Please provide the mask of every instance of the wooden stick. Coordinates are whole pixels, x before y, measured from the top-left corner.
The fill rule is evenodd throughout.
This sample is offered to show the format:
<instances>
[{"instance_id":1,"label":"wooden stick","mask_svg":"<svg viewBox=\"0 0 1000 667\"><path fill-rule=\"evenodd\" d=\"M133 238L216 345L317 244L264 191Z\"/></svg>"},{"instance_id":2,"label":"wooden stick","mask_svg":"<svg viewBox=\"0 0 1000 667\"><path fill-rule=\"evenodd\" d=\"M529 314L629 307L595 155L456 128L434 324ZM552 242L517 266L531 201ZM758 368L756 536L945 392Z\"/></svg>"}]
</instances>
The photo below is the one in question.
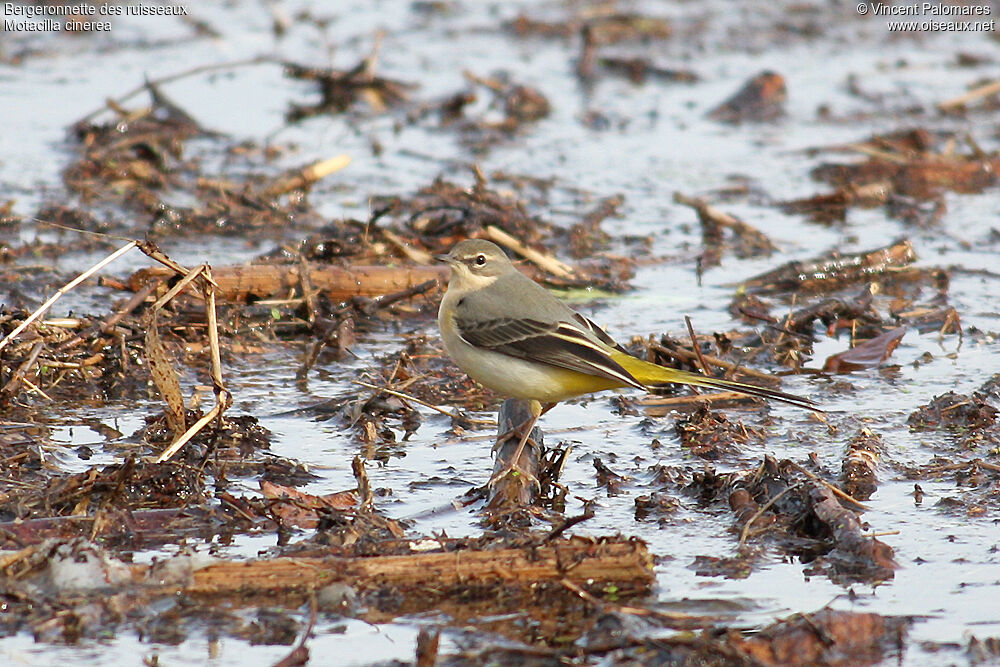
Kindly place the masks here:
<instances>
[{"instance_id":1,"label":"wooden stick","mask_svg":"<svg viewBox=\"0 0 1000 667\"><path fill-rule=\"evenodd\" d=\"M51 308L57 300L107 265L113 262L119 257L127 253L138 245L138 241L132 241L114 252L81 274L61 288L18 326L0 341L0 351L36 320Z\"/></svg>"},{"instance_id":2,"label":"wooden stick","mask_svg":"<svg viewBox=\"0 0 1000 667\"><path fill-rule=\"evenodd\" d=\"M488 239L506 247L532 262L544 270L554 275L565 278L572 278L575 274L573 268L553 257L540 252L531 248L498 227L491 225L486 227L486 235Z\"/></svg>"},{"instance_id":3,"label":"wooden stick","mask_svg":"<svg viewBox=\"0 0 1000 667\"><path fill-rule=\"evenodd\" d=\"M755 400L752 396L738 392L727 391L704 394L697 394L669 397L645 397L638 400L638 404L648 408L693 407L702 402L716 403L723 402L751 402Z\"/></svg>"},{"instance_id":4,"label":"wooden stick","mask_svg":"<svg viewBox=\"0 0 1000 667\"><path fill-rule=\"evenodd\" d=\"M720 358L705 354L698 355L694 352L679 347L675 349L669 348L658 343L652 343L656 349L661 350L664 354L674 356L691 362L701 361L723 369L727 372L735 372L766 381L774 382L778 379L773 375L733 363Z\"/></svg>"},{"instance_id":5,"label":"wooden stick","mask_svg":"<svg viewBox=\"0 0 1000 667\"><path fill-rule=\"evenodd\" d=\"M293 190L305 188L317 181L330 174L345 168L350 164L351 158L347 155L338 155L332 158L321 160L277 179L271 186L265 189L264 194L269 197L275 197L289 192Z\"/></svg>"},{"instance_id":6,"label":"wooden stick","mask_svg":"<svg viewBox=\"0 0 1000 667\"><path fill-rule=\"evenodd\" d=\"M432 265L434 261L432 254L420 248L415 247L389 229L380 229L379 232L384 238L406 256L410 260L417 264L426 265Z\"/></svg>"},{"instance_id":7,"label":"wooden stick","mask_svg":"<svg viewBox=\"0 0 1000 667\"><path fill-rule=\"evenodd\" d=\"M198 420L183 434L158 456L155 462L161 463L169 459L178 451L206 425L223 412L224 408L223 403L217 403L212 409Z\"/></svg>"},{"instance_id":8,"label":"wooden stick","mask_svg":"<svg viewBox=\"0 0 1000 667\"><path fill-rule=\"evenodd\" d=\"M702 373L710 376L710 370L698 344L690 316L685 315L685 321L691 341L693 350L696 354ZM692 387L695 391L695 393L699 393L696 387Z\"/></svg>"},{"instance_id":9,"label":"wooden stick","mask_svg":"<svg viewBox=\"0 0 1000 667\"><path fill-rule=\"evenodd\" d=\"M352 383L360 386L397 397L423 406L438 412L456 421L461 421L464 417L411 395L388 388L379 386L356 380ZM492 423L492 421L481 420L477 420L482 423Z\"/></svg>"},{"instance_id":10,"label":"wooden stick","mask_svg":"<svg viewBox=\"0 0 1000 667\"><path fill-rule=\"evenodd\" d=\"M74 347L95 333L107 334L115 325L141 305L158 287L159 283L150 281L147 285L138 291L127 301L125 305L105 319L102 323L94 325L87 330L62 343L56 348L56 352L64 352Z\"/></svg>"},{"instance_id":11,"label":"wooden stick","mask_svg":"<svg viewBox=\"0 0 1000 667\"><path fill-rule=\"evenodd\" d=\"M869 511L871 508L829 482L816 475L795 462L788 461L789 464L801 473L815 482L831 491L836 496L855 506L862 511Z\"/></svg>"},{"instance_id":12,"label":"wooden stick","mask_svg":"<svg viewBox=\"0 0 1000 667\"><path fill-rule=\"evenodd\" d=\"M312 264L308 265L309 275L308 279L314 289L325 293L333 301L341 301L356 296L375 297L402 291L430 280L438 280L440 284L446 283L449 269L443 266L360 266L346 267ZM301 266L267 264L239 266L213 267L213 274L218 298L228 301L245 301L249 296L266 297L285 292L301 285L300 275ZM174 271L156 267L142 269L132 274L127 281L128 288L136 292L150 280L174 276Z\"/></svg>"},{"instance_id":13,"label":"wooden stick","mask_svg":"<svg viewBox=\"0 0 1000 667\"><path fill-rule=\"evenodd\" d=\"M974 89L954 98L942 102L938 104L938 108L943 111L947 111L964 106L968 103L995 94L1000 93L1000 81L995 81Z\"/></svg>"},{"instance_id":14,"label":"wooden stick","mask_svg":"<svg viewBox=\"0 0 1000 667\"><path fill-rule=\"evenodd\" d=\"M529 587L542 582L561 583L564 579L591 587L612 582L640 591L649 591L654 583L653 561L645 544L637 540L598 542L588 539L575 539L552 545L488 550L467 550L372 557L281 557L267 560L221 561L193 572L189 581L179 586L164 584L162 588L177 588L188 594L214 595L227 594L262 594L283 591L315 590L335 582L348 582L355 587L368 590L382 588L404 589L408 592L439 592L451 588L504 589L515 583ZM141 580L156 573L149 565L132 565L133 578Z\"/></svg>"}]
</instances>

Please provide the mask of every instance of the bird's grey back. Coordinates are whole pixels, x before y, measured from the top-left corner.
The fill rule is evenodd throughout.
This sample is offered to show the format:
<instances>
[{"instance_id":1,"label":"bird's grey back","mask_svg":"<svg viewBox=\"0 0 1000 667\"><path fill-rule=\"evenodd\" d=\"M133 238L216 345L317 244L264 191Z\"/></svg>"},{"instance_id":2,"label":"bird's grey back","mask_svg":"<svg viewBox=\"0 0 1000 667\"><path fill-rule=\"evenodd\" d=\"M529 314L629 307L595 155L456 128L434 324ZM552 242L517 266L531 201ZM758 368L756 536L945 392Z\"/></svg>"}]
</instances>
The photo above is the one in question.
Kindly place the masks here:
<instances>
[{"instance_id":1,"label":"bird's grey back","mask_svg":"<svg viewBox=\"0 0 1000 667\"><path fill-rule=\"evenodd\" d=\"M544 322L554 320L574 321L576 313L542 287L516 270L498 277L495 283L488 288L471 292L463 297L459 310L463 313L474 312L477 320L504 319L529 319Z\"/></svg>"}]
</instances>

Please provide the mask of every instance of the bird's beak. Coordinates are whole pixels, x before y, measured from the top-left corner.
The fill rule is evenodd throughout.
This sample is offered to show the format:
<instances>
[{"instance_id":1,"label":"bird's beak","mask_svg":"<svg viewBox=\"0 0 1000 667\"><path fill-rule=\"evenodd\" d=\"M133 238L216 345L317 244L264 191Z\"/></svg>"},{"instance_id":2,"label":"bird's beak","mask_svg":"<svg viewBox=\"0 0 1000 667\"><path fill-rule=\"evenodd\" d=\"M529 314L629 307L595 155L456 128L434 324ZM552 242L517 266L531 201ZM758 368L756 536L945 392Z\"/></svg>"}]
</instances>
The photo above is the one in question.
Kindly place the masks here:
<instances>
[{"instance_id":1,"label":"bird's beak","mask_svg":"<svg viewBox=\"0 0 1000 667\"><path fill-rule=\"evenodd\" d=\"M434 255L434 259L440 262L442 262L453 266L457 261L449 254L437 254L439 255Z\"/></svg>"}]
</instances>

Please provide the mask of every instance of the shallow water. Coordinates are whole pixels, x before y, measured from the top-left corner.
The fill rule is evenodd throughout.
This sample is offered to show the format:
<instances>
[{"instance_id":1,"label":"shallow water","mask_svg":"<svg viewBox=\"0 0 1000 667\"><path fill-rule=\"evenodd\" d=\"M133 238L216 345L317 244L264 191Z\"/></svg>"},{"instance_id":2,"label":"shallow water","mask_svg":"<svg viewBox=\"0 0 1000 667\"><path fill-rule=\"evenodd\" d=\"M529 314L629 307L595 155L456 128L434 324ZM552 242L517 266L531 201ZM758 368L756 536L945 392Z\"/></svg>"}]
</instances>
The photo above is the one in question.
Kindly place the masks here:
<instances>
[{"instance_id":1,"label":"shallow water","mask_svg":"<svg viewBox=\"0 0 1000 667\"><path fill-rule=\"evenodd\" d=\"M749 197L719 206L765 231L782 249L772 258L740 260L728 255L697 284L693 263L701 244L696 215L671 201L674 190L696 195L745 181L774 201L808 196L827 189L809 178L811 167L838 156L805 154L807 148L862 140L870 135L915 126L966 130L987 150L996 150L994 115L941 118L932 107L996 71L1000 47L987 33L888 36L882 19L857 17L853 5L758 10L727 3L635 2L626 7L677 20L679 36L638 50L658 64L692 68L703 78L698 84L631 83L606 77L584 92L572 72L578 40L516 39L496 27L519 12L559 18L566 7L559 2L449 3L441 13L422 14L409 1L357 2L327 6L293 3L280 7L290 17L302 8L332 18L326 29L295 23L284 39L273 38L265 3L231 3L188 7L222 33L218 39L191 38L189 29L171 19L129 19L116 24L110 38L5 34L5 56L33 49L21 65L0 64L4 130L0 135L0 185L22 215L60 191L60 171L70 158L64 144L67 125L137 84L199 65L272 54L282 59L347 67L369 51L375 29L385 30L378 74L421 83L414 96L429 101L463 88L462 70L486 75L501 69L548 95L554 112L527 133L476 157L448 132L423 125L394 127L399 117L322 116L287 128L281 118L289 101L302 101L305 85L284 78L275 63L168 83L166 93L207 127L259 143L296 144L276 170L347 152L352 166L318 184L310 196L329 217L367 217L370 195L410 192L439 176L471 183L465 164L474 161L484 170L558 178L552 209L532 212L569 222L580 190L594 199L624 193L623 216L602 225L612 235L650 235L655 254L681 260L639 269L631 293L580 306L618 338L682 330L686 313L700 332L730 329L731 284L790 260L811 257L833 247L849 253L910 237L923 265L997 271L996 195L946 195L948 209L939 228L912 230L878 210L851 209L844 227L821 227ZM914 409L947 390L970 393L995 372L995 336L946 337L909 331L892 358L898 369L860 371L847 377L855 391L830 393L826 378L787 378L783 389L813 398L829 410L835 433L793 408L773 405L766 446L742 452L743 461L758 461L766 453L801 461L811 451L836 470L846 442L865 424L883 437L888 449L866 519L897 552L896 579L876 587L847 587L803 574L803 564L767 554L747 579L700 578L690 566L696 555L734 556L736 541L729 512L705 510L686 498L664 528L634 520L634 496L654 490L644 475L652 464L701 466L700 461L678 450L670 417L649 433L637 427L641 418L618 416L605 395L561 406L544 417L546 439L575 446L563 479L578 496L600 499L596 516L573 530L592 536L618 532L642 537L659 560L655 595L647 603L695 613L725 601L736 625L765 625L775 618L825 606L919 617L899 665L926 665L966 661L960 652L930 653L921 642L965 644L970 636L1000 636L997 505L978 518L937 506L939 499L964 493L949 478L920 482L927 496L917 506L902 471L946 450L947 435L909 431L905 419ZM481 531L473 510L426 513L486 480L490 438L448 436L446 419L424 409L424 424L385 465L369 465L372 486L394 490L378 504L391 517L419 517L410 534L476 535ZM267 665L289 649L194 636L178 646L149 645L125 633L110 641L71 646L38 645L24 635L0 640L0 653L13 664L137 664L140 656L159 655L165 664ZM392 333L358 344L358 360L314 371L304 392L293 381L301 351L295 345L269 354L266 369L253 362L227 369L236 414L274 415L346 392L357 370L397 344ZM274 453L304 462L321 478L303 489L322 494L355 486L349 463L359 444L335 423L281 415L261 418L274 435ZM314 654L357 655L356 663L412 659L418 619L375 625L323 616L309 645ZM789 85L788 117L774 124L726 126L705 119L703 114L764 68L782 73ZM955 272L948 294L966 329L1000 332L997 277ZM269 245L223 238L164 241L161 246L180 262L224 264L249 260ZM128 434L154 406L115 406L90 414ZM68 446L61 460L72 471L94 463L75 460L69 447L100 440L84 426L56 428L52 439ZM594 485L593 456L633 479L616 498ZM775 39L769 32L779 19L800 20L804 13L815 17L816 36ZM69 296L54 312L106 310L108 291ZM258 537L240 539L225 552L249 557L274 543ZM844 336L817 344L812 367L849 345ZM69 255L53 261L68 274L89 265L97 255ZM579 118L593 108L610 118L611 130L588 130ZM120 277L148 262L136 252L109 270ZM959 52L986 57L985 66L958 69L954 63ZM14 243L54 233L23 224ZM729 416L755 425L761 413L731 408ZM869 100L848 93L848 76L854 75ZM441 653L453 647L445 632Z\"/></svg>"}]
</instances>

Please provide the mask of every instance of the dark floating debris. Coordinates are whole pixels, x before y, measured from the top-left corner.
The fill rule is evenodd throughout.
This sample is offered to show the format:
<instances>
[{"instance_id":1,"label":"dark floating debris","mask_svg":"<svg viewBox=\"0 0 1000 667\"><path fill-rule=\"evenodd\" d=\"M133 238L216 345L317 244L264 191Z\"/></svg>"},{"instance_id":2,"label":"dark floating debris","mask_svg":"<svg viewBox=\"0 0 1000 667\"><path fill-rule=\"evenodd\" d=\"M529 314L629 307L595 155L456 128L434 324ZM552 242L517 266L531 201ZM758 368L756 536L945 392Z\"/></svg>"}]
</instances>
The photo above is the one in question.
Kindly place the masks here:
<instances>
[{"instance_id":1,"label":"dark floating debris","mask_svg":"<svg viewBox=\"0 0 1000 667\"><path fill-rule=\"evenodd\" d=\"M740 533L739 548L743 557L749 558L748 542L763 539L785 552L798 556L814 573L823 573L838 581L855 581L876 582L893 578L896 565L891 547L872 536L865 534L858 513L863 507L858 500L800 465L787 460L780 462L767 455L757 470L718 474L710 469L695 475L687 490L698 493L703 499L726 500L736 517ZM742 564L735 571L745 572Z\"/></svg>"},{"instance_id":2,"label":"dark floating debris","mask_svg":"<svg viewBox=\"0 0 1000 667\"><path fill-rule=\"evenodd\" d=\"M762 444L764 439L761 429L746 426L741 422L732 422L720 413L712 412L705 403L701 403L691 414L677 420L675 427L680 439L682 446L698 457L709 460L716 460L739 454L747 444Z\"/></svg>"},{"instance_id":3,"label":"dark floating debris","mask_svg":"<svg viewBox=\"0 0 1000 667\"><path fill-rule=\"evenodd\" d=\"M784 202L780 205L786 212L803 214L820 223L843 222L850 207L872 208L885 205L888 215L918 227L929 227L937 223L947 210L943 194L950 191L965 194L977 194L997 184L997 171L1000 166L1000 154L985 152L969 138L915 129L878 136L853 144L825 149L859 154L868 158L862 162L842 163L823 163L811 172L814 179L834 186L836 190L808 198ZM964 141L967 150L961 151L959 141Z\"/></svg>"},{"instance_id":4,"label":"dark floating debris","mask_svg":"<svg viewBox=\"0 0 1000 667\"><path fill-rule=\"evenodd\" d=\"M906 327L899 327L857 344L850 349L830 356L824 364L824 371L832 373L847 373L867 368L877 367L888 359L899 344L906 332Z\"/></svg>"},{"instance_id":5,"label":"dark floating debris","mask_svg":"<svg viewBox=\"0 0 1000 667\"><path fill-rule=\"evenodd\" d=\"M987 402L986 398L980 394L964 395L949 391L936 397L930 403L914 412L908 417L907 422L913 429L982 429L992 426L997 421L998 410Z\"/></svg>"},{"instance_id":6,"label":"dark floating debris","mask_svg":"<svg viewBox=\"0 0 1000 667\"><path fill-rule=\"evenodd\" d=\"M739 91L708 113L708 117L717 121L733 124L745 122L759 122L776 120L785 115L784 107L787 97L785 79L775 72L765 71L748 80Z\"/></svg>"},{"instance_id":7,"label":"dark floating debris","mask_svg":"<svg viewBox=\"0 0 1000 667\"><path fill-rule=\"evenodd\" d=\"M293 104L286 115L289 122L296 122L324 113L343 113L358 103L364 103L374 112L379 113L404 103L415 85L375 75L382 39L377 38L372 53L348 70L312 67L290 62L284 64L286 76L293 79L313 82L318 86L321 100L314 104Z\"/></svg>"},{"instance_id":8,"label":"dark floating debris","mask_svg":"<svg viewBox=\"0 0 1000 667\"><path fill-rule=\"evenodd\" d=\"M702 199L690 197L679 192L674 192L674 202L692 207L697 213L701 224L704 250L699 258L699 268L707 268L719 265L724 250L730 249L739 258L769 256L777 249L772 241L763 233L754 227L710 205ZM731 240L724 238L728 230Z\"/></svg>"},{"instance_id":9,"label":"dark floating debris","mask_svg":"<svg viewBox=\"0 0 1000 667\"><path fill-rule=\"evenodd\" d=\"M910 240L901 240L889 246L859 253L845 255L835 252L806 261L793 261L773 270L746 280L743 284L747 289L757 293L767 293L780 291L819 292L837 289L848 283L871 279L903 270L916 260L916 254Z\"/></svg>"}]
</instances>

